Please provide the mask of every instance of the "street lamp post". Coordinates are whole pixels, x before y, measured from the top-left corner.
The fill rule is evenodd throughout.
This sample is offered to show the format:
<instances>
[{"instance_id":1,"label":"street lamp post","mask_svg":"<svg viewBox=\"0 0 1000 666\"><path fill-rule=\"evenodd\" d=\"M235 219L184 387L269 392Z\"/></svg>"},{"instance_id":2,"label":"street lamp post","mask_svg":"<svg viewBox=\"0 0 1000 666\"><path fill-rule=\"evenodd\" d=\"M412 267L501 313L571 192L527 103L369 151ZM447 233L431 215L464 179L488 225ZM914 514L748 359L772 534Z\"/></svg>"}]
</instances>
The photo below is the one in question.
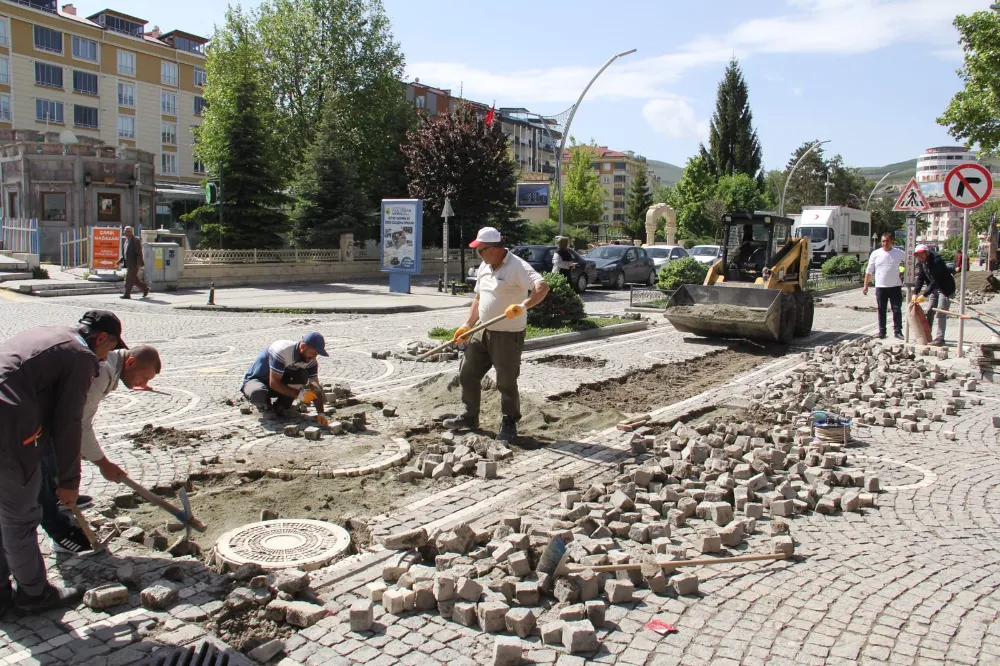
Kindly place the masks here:
<instances>
[{"instance_id":1,"label":"street lamp post","mask_svg":"<svg viewBox=\"0 0 1000 666\"><path fill-rule=\"evenodd\" d=\"M867 211L871 199L874 194L885 179L897 171L890 171L883 176L876 184L873 188L866 201L864 209Z\"/></svg>"},{"instance_id":2,"label":"street lamp post","mask_svg":"<svg viewBox=\"0 0 1000 666\"><path fill-rule=\"evenodd\" d=\"M560 162L573 119L584 97L590 88L597 79L613 62L619 58L635 53L637 49L631 49L631 50L619 53L610 58L598 71L588 83L581 93L577 101L573 106L563 132L557 156L557 190L559 198L559 207L558 234L563 235L563 222L564 218L563 209L563 202L561 186L561 179Z\"/></svg>"},{"instance_id":3,"label":"street lamp post","mask_svg":"<svg viewBox=\"0 0 1000 666\"><path fill-rule=\"evenodd\" d=\"M788 176L785 181L784 187L782 191L779 203L779 216L784 216L784 203L788 185L797 169L805 157L820 145L831 142L830 140L816 141L808 150L803 153L793 166Z\"/></svg>"}]
</instances>

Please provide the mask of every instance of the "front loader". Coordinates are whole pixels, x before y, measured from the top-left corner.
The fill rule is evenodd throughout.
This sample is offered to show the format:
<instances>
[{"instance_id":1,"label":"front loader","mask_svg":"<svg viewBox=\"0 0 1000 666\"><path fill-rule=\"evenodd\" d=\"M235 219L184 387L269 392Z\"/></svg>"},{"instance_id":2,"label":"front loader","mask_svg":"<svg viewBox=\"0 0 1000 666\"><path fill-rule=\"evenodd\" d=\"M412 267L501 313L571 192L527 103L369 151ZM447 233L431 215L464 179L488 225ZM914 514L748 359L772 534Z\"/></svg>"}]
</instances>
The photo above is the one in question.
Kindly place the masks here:
<instances>
[{"instance_id":1,"label":"front loader","mask_svg":"<svg viewBox=\"0 0 1000 666\"><path fill-rule=\"evenodd\" d=\"M814 313L814 299L807 286L810 257L808 238L792 238L791 233L792 219L763 213L728 213L722 217L723 235L722 256L709 270L703 285L682 285L670 298L664 315L678 331L709 337L742 338L766 342L790 343L794 337L805 337L811 333Z\"/></svg>"}]
</instances>

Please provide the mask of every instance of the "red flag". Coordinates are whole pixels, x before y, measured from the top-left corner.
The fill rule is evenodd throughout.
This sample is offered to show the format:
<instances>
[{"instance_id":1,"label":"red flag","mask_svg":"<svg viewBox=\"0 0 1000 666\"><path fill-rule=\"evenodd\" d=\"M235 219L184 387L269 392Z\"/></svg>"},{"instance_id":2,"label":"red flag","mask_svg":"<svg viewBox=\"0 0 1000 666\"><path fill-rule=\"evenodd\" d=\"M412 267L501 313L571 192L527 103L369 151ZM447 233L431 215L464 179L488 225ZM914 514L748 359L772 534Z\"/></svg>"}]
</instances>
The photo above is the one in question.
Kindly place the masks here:
<instances>
[{"instance_id":1,"label":"red flag","mask_svg":"<svg viewBox=\"0 0 1000 666\"><path fill-rule=\"evenodd\" d=\"M492 127L495 111L495 102L490 111L486 114L485 119L485 123L488 127Z\"/></svg>"}]
</instances>

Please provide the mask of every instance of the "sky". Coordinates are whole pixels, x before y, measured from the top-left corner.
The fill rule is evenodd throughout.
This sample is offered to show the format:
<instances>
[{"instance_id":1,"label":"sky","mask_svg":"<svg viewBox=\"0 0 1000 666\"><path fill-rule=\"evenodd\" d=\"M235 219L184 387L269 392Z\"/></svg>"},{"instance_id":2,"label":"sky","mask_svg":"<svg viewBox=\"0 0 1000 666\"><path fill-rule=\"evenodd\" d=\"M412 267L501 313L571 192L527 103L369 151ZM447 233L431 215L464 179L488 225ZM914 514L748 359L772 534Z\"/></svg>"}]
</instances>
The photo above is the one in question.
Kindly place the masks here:
<instances>
[{"instance_id":1,"label":"sky","mask_svg":"<svg viewBox=\"0 0 1000 666\"><path fill-rule=\"evenodd\" d=\"M617 59L595 82L578 109L570 133L575 138L683 166L707 135L718 83L730 58L737 56L743 70L766 167L782 168L796 147L809 140L830 140L824 147L828 154L840 153L851 166L877 166L917 157L925 148L956 143L936 121L962 83L955 72L963 57L952 22L956 14L988 9L991 0L617 0L508 0L499 4L458 0L382 0L407 60L407 79L463 93L465 97L492 105L522 107L543 115L555 115L571 107L589 80L611 56L635 48L636 53ZM208 36L225 13L226 0L131 0L121 8L167 30L176 28ZM114 0L78 0L80 14L116 6ZM243 6L254 7L260 0L246 0Z\"/></svg>"}]
</instances>

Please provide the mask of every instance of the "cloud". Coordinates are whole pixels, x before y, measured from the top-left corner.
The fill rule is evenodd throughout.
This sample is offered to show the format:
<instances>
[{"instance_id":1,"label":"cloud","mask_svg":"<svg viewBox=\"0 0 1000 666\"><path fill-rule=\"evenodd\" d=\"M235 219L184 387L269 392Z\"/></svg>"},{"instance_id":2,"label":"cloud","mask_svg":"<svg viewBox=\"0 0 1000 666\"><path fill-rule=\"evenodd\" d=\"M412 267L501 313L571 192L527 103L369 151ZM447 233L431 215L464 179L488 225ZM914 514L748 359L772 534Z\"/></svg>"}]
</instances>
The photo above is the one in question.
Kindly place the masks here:
<instances>
[{"instance_id":1,"label":"cloud","mask_svg":"<svg viewBox=\"0 0 1000 666\"><path fill-rule=\"evenodd\" d=\"M943 61L960 63L964 62L964 51L960 48L955 48L941 49L933 51L932 55Z\"/></svg>"},{"instance_id":2,"label":"cloud","mask_svg":"<svg viewBox=\"0 0 1000 666\"><path fill-rule=\"evenodd\" d=\"M663 98L649 100L643 107L642 113L647 122L654 131L671 139L695 139L704 140L708 138L709 130L709 123L707 119L698 119L693 109L686 100L679 98Z\"/></svg>"},{"instance_id":3,"label":"cloud","mask_svg":"<svg viewBox=\"0 0 1000 666\"><path fill-rule=\"evenodd\" d=\"M802 87L796 87L792 88L792 95L795 97L800 97L802 96L804 91Z\"/></svg>"}]
</instances>

